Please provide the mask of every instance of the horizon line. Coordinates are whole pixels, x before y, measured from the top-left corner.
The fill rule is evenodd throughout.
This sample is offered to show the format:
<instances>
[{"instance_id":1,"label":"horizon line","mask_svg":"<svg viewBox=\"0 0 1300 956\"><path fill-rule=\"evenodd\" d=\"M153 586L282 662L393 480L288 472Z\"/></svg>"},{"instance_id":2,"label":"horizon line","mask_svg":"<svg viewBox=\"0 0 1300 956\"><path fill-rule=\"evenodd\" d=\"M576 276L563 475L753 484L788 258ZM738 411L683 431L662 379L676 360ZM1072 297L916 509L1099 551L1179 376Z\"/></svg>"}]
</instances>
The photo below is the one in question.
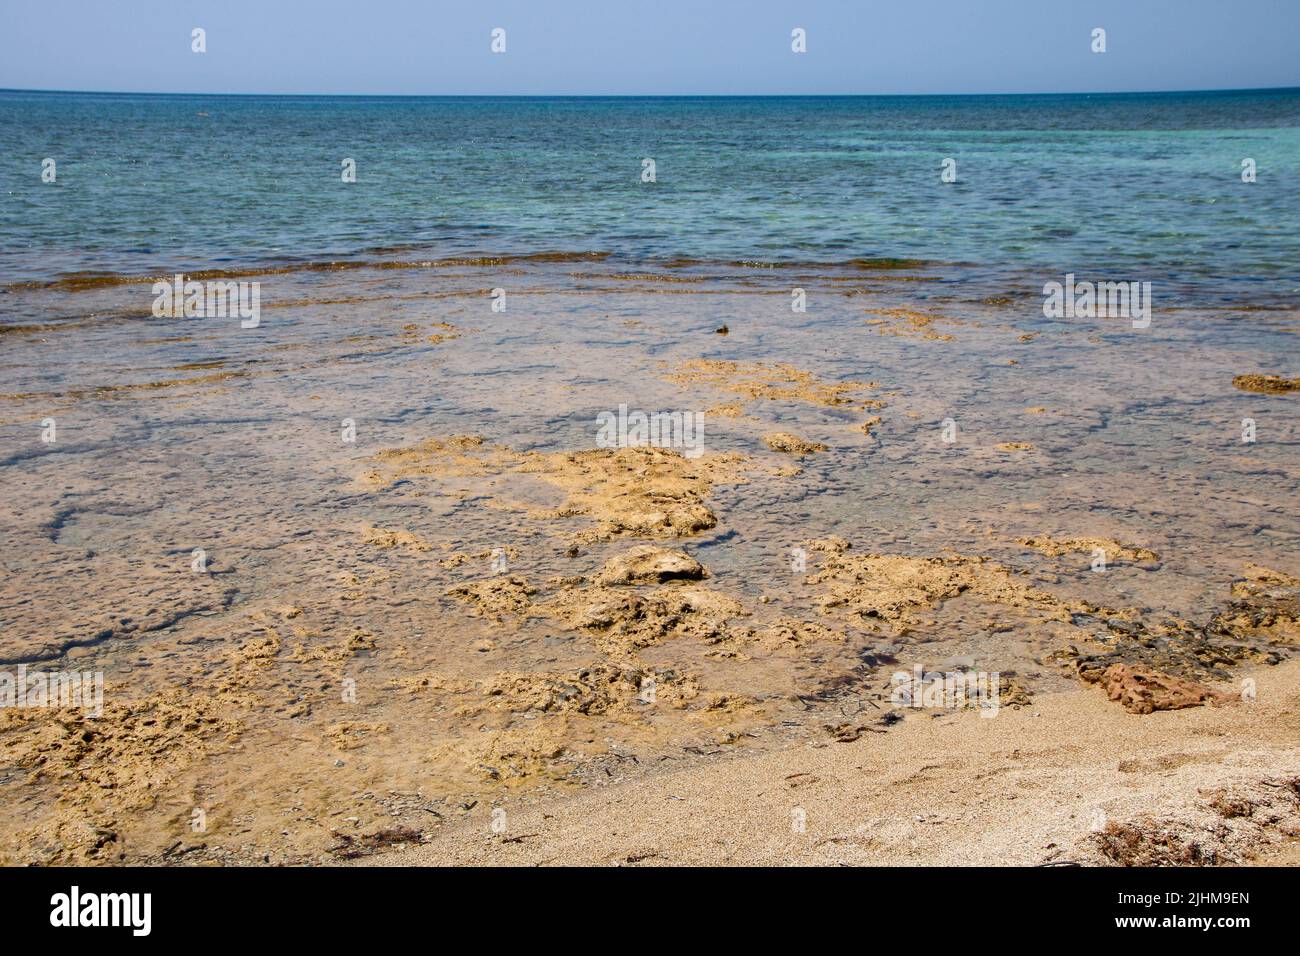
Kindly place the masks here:
<instances>
[{"instance_id":1,"label":"horizon line","mask_svg":"<svg viewBox=\"0 0 1300 956\"><path fill-rule=\"evenodd\" d=\"M187 91L170 92L127 90L91 90L0 87L0 94L15 93L62 95L188 97L194 96L308 98L463 99L731 99L897 98L1059 96L1127 96L1193 94L1300 92L1300 85L1289 86L1201 88L1140 90L902 93L559 93L341 93L327 92L293 93Z\"/></svg>"}]
</instances>

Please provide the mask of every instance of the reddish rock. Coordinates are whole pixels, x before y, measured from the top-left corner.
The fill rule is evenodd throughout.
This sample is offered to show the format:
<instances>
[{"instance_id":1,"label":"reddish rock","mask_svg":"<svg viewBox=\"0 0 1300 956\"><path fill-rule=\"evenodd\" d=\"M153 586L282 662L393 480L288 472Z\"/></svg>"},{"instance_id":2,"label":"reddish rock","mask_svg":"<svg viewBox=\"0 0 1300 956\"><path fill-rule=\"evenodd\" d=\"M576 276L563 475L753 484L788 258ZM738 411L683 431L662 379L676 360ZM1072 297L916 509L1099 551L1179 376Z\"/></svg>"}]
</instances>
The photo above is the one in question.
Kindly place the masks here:
<instances>
[{"instance_id":1,"label":"reddish rock","mask_svg":"<svg viewBox=\"0 0 1300 956\"><path fill-rule=\"evenodd\" d=\"M1158 710L1181 709L1216 700L1215 692L1201 684L1169 675L1147 668L1138 668L1123 664L1113 664L1104 672L1101 682L1112 701L1119 701L1130 713L1145 714Z\"/></svg>"}]
</instances>

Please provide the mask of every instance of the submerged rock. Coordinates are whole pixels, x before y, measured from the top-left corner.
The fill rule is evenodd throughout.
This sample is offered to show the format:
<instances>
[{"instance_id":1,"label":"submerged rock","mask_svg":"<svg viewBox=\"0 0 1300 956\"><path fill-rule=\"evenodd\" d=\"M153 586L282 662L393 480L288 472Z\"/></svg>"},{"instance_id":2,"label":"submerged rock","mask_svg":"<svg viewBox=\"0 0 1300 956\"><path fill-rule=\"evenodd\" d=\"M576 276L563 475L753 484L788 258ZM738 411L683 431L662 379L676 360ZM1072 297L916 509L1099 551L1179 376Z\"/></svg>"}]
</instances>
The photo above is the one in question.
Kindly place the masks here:
<instances>
[{"instance_id":1,"label":"submerged rock","mask_svg":"<svg viewBox=\"0 0 1300 956\"><path fill-rule=\"evenodd\" d=\"M1101 537L1083 537L1055 538L1048 535L1019 538L1019 544L1038 551L1050 557L1059 557L1072 553L1088 553L1103 552L1108 562L1143 563L1159 567L1160 558L1157 553L1145 547L1124 544L1113 539Z\"/></svg>"},{"instance_id":2,"label":"submerged rock","mask_svg":"<svg viewBox=\"0 0 1300 956\"><path fill-rule=\"evenodd\" d=\"M807 441L789 433L778 432L764 435L763 440L772 450L801 456L827 450L828 446L822 443Z\"/></svg>"},{"instance_id":3,"label":"submerged rock","mask_svg":"<svg viewBox=\"0 0 1300 956\"><path fill-rule=\"evenodd\" d=\"M646 545L635 547L610 559L595 580L599 585L610 585L652 583L662 583L672 580L699 580L707 577L707 571L700 563L683 551L658 548Z\"/></svg>"},{"instance_id":4,"label":"submerged rock","mask_svg":"<svg viewBox=\"0 0 1300 956\"><path fill-rule=\"evenodd\" d=\"M1266 394L1283 394L1291 392L1300 391L1300 378L1287 379L1277 375L1245 374L1233 377L1232 383L1238 390Z\"/></svg>"}]
</instances>

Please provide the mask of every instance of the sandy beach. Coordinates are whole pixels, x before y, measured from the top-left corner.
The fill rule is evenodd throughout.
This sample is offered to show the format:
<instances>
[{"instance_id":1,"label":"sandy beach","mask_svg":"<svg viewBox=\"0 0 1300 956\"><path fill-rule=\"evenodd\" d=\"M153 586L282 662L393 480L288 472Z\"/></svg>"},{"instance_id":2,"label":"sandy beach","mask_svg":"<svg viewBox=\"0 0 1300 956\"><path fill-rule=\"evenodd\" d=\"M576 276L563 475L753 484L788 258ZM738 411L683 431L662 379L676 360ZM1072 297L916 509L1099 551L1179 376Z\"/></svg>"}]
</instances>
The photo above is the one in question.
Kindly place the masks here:
<instances>
[{"instance_id":1,"label":"sandy beach","mask_svg":"<svg viewBox=\"0 0 1300 956\"><path fill-rule=\"evenodd\" d=\"M364 859L366 865L795 865L988 866L1296 864L1300 859L1300 693L1293 661L1260 674L1257 701L1137 716L1114 706L1099 689L1062 692L989 721L973 713L934 715L920 712L890 727L874 722L854 741L816 740L759 756L739 756L608 785L569 798L526 803L495 822L486 811L460 821L426 844Z\"/></svg>"}]
</instances>

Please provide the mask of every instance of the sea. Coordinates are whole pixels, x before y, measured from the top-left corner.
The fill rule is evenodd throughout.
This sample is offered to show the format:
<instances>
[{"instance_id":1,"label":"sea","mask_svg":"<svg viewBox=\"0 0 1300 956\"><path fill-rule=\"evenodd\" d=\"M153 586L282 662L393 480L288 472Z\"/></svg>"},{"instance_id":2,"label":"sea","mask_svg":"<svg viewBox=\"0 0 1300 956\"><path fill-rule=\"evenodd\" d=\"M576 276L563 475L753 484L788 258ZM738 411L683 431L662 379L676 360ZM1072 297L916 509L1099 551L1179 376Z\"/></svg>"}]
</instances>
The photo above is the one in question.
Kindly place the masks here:
<instances>
[{"instance_id":1,"label":"sea","mask_svg":"<svg viewBox=\"0 0 1300 956\"><path fill-rule=\"evenodd\" d=\"M71 274L139 275L328 262L485 256L593 254L650 268L699 261L761 265L921 262L974 279L992 274L1094 274L1153 283L1227 303L1243 297L1287 300L1300 286L1300 88L1222 92L1071 95L767 97L393 97L158 95L0 91L0 283L47 281Z\"/></svg>"}]
</instances>

